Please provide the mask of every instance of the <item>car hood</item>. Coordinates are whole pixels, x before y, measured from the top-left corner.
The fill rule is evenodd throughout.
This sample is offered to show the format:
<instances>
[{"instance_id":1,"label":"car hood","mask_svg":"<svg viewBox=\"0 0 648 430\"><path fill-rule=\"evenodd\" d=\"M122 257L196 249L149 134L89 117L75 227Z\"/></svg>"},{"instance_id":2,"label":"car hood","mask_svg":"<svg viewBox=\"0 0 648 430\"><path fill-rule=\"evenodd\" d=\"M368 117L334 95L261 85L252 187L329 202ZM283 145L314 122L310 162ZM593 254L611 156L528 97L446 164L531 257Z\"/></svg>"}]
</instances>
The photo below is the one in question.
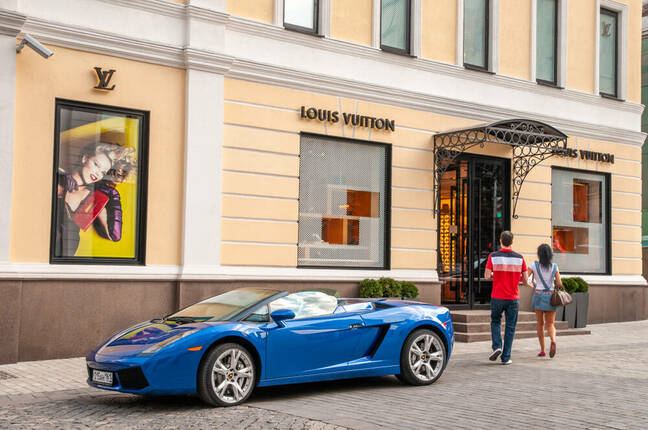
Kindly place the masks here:
<instances>
[{"instance_id":1,"label":"car hood","mask_svg":"<svg viewBox=\"0 0 648 430\"><path fill-rule=\"evenodd\" d=\"M138 354L157 344L170 341L173 337L185 335L209 327L211 324L201 323L180 324L170 321L164 321L162 322L147 322L136 325L121 332L104 343L97 351L97 355L122 356L129 356Z\"/></svg>"}]
</instances>

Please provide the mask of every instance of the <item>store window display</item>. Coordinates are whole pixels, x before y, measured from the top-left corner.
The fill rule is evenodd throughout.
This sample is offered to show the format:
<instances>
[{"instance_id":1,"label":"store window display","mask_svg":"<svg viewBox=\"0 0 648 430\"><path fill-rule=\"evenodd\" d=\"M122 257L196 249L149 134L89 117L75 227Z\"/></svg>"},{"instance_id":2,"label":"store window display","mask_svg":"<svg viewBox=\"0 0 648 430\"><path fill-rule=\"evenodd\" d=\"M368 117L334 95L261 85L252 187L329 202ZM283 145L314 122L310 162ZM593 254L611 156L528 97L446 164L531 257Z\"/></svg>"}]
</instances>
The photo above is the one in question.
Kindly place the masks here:
<instances>
[{"instance_id":1,"label":"store window display","mask_svg":"<svg viewBox=\"0 0 648 430\"><path fill-rule=\"evenodd\" d=\"M142 157L145 144L146 114L100 107L83 103L58 101L56 113L55 164L51 258L53 262L77 262L88 260L95 262L141 263L143 255L143 246L140 235L143 221L142 196L144 189Z\"/></svg>"},{"instance_id":2,"label":"store window display","mask_svg":"<svg viewBox=\"0 0 648 430\"><path fill-rule=\"evenodd\" d=\"M553 249L556 261L565 272L578 273L605 273L609 272L608 227L609 200L607 189L609 180L607 175L554 168L552 172L552 234Z\"/></svg>"}]
</instances>

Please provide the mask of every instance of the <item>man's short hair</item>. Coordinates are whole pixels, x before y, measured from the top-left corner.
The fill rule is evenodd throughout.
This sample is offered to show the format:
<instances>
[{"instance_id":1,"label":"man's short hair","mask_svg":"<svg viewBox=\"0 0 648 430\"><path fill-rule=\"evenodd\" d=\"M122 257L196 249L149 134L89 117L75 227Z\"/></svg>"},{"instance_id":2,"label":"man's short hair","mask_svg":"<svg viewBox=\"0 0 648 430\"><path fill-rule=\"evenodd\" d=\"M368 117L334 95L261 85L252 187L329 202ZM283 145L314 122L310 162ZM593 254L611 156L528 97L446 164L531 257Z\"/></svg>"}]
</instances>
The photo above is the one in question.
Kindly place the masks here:
<instances>
[{"instance_id":1,"label":"man's short hair","mask_svg":"<svg viewBox=\"0 0 648 430\"><path fill-rule=\"evenodd\" d=\"M512 233L510 231L506 230L501 233L500 238L501 244L506 247L508 247L513 243L513 239L514 237Z\"/></svg>"}]
</instances>

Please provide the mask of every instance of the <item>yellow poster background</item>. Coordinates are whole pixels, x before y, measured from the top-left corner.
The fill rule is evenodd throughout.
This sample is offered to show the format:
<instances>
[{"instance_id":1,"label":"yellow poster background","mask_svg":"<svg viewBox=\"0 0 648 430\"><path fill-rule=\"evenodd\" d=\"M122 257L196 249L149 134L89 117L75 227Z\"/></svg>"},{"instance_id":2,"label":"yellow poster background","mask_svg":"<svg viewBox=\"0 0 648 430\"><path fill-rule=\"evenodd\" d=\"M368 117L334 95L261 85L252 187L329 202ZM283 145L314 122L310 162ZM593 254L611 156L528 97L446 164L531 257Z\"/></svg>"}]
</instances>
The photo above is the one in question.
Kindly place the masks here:
<instances>
[{"instance_id":1,"label":"yellow poster background","mask_svg":"<svg viewBox=\"0 0 648 430\"><path fill-rule=\"evenodd\" d=\"M120 195L122 211L122 231L121 240L114 242L98 235L92 226L85 231L80 231L80 242L75 257L131 258L135 258L135 250L137 210L137 170L133 170L125 181L115 186ZM95 141L109 142L136 149L135 158L139 156L138 152L140 120L136 118L129 118L106 115L106 118L98 121L86 124L61 132L60 137L61 146L70 145L76 146Z\"/></svg>"}]
</instances>

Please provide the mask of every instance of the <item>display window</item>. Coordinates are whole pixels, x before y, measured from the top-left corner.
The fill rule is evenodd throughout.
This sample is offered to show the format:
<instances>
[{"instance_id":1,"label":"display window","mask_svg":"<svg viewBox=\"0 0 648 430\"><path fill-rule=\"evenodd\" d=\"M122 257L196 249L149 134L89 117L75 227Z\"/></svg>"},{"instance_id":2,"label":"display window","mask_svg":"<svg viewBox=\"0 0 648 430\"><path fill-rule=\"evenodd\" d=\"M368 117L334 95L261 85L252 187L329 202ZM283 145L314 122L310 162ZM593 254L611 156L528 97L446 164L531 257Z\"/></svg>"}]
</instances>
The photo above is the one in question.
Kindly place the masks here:
<instances>
[{"instance_id":1,"label":"display window","mask_svg":"<svg viewBox=\"0 0 648 430\"><path fill-rule=\"evenodd\" d=\"M50 257L53 263L93 263L144 264L145 205L147 144L148 138L148 113L144 112L61 100L57 100L56 107L52 219Z\"/></svg>"},{"instance_id":2,"label":"display window","mask_svg":"<svg viewBox=\"0 0 648 430\"><path fill-rule=\"evenodd\" d=\"M554 260L559 266L562 273L609 273L610 208L609 189L609 175L555 168L552 171L552 236L554 255Z\"/></svg>"},{"instance_id":3,"label":"display window","mask_svg":"<svg viewBox=\"0 0 648 430\"><path fill-rule=\"evenodd\" d=\"M388 145L303 134L301 139L300 166L299 225L298 266L331 267L388 268L388 244L390 193L390 149Z\"/></svg>"}]
</instances>

